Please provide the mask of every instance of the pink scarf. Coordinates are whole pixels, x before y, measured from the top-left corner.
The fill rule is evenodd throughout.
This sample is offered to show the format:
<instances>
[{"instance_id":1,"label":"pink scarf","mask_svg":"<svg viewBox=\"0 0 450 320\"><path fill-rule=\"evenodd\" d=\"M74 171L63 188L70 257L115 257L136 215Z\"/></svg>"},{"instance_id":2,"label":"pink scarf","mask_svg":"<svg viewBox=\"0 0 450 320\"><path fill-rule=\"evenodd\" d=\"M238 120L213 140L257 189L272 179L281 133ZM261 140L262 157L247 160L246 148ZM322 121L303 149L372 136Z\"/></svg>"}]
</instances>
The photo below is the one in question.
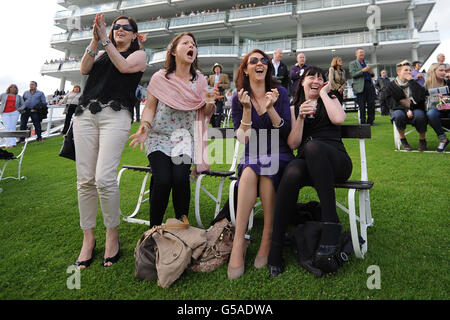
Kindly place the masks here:
<instances>
[{"instance_id":1,"label":"pink scarf","mask_svg":"<svg viewBox=\"0 0 450 320\"><path fill-rule=\"evenodd\" d=\"M208 141L207 130L210 118L212 113L208 115L204 114L205 96L207 89L207 83L205 78L201 73L197 72L197 77L195 81L196 91L192 89L184 82L173 73L169 74L168 79L165 77L166 73L166 69L161 69L153 75L147 89L150 94L166 105L174 109L184 111L190 111L197 110L196 117L196 125L194 125L194 162L197 172L201 172L209 169L208 148Z\"/></svg>"}]
</instances>

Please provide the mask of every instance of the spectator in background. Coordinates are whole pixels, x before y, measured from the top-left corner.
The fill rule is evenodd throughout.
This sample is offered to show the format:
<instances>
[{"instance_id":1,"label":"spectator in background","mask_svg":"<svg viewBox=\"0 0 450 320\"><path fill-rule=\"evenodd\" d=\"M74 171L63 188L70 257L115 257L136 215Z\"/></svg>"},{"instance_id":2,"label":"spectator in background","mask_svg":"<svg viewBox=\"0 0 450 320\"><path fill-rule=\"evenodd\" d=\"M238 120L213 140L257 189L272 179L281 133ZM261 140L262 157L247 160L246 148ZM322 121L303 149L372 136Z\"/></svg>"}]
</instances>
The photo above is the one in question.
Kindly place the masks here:
<instances>
[{"instance_id":1,"label":"spectator in background","mask_svg":"<svg viewBox=\"0 0 450 320\"><path fill-rule=\"evenodd\" d=\"M297 90L299 85L300 79L304 72L308 66L306 63L306 58L304 54L305 53L300 52L297 56L297 63L291 67L290 72L291 90L291 96L295 96Z\"/></svg>"},{"instance_id":2,"label":"spectator in background","mask_svg":"<svg viewBox=\"0 0 450 320\"><path fill-rule=\"evenodd\" d=\"M224 95L224 90L230 88L230 82L229 78L227 74L222 73L223 69L222 65L216 62L212 68L213 74L209 76L208 85L212 87L217 87L219 91L219 96L222 96L222 98L217 99L215 104L216 108L215 112L212 119L211 118L211 123L213 127L220 127L220 125L223 113Z\"/></svg>"},{"instance_id":3,"label":"spectator in background","mask_svg":"<svg viewBox=\"0 0 450 320\"><path fill-rule=\"evenodd\" d=\"M412 147L408 143L405 135L405 131L407 123L411 123L415 127L419 134L419 145L418 150L422 151L426 150L426 142L425 138L427 127L427 119L425 112L426 90L412 79L411 65L409 61L405 60L396 65L397 76L389 85L386 91L386 95L391 111L391 119L396 125L402 145L406 151L411 151Z\"/></svg>"},{"instance_id":4,"label":"spectator in background","mask_svg":"<svg viewBox=\"0 0 450 320\"><path fill-rule=\"evenodd\" d=\"M142 100L145 96L145 90L143 86L139 85L138 85L136 89L135 96L136 94L136 101L134 107L134 117L136 122L140 122L140 107Z\"/></svg>"},{"instance_id":5,"label":"spectator in background","mask_svg":"<svg viewBox=\"0 0 450 320\"><path fill-rule=\"evenodd\" d=\"M375 114L375 89L372 80L374 73L370 66L367 65L365 60L365 54L364 49L358 48L355 53L356 59L349 64L349 68L350 74L353 80L353 90L357 97L357 103L359 108L360 118L360 123L363 124L367 123L374 126ZM367 114L367 120L366 117L366 112Z\"/></svg>"},{"instance_id":6,"label":"spectator in background","mask_svg":"<svg viewBox=\"0 0 450 320\"><path fill-rule=\"evenodd\" d=\"M417 61L414 61L412 65L413 65L412 76L415 81L423 87L425 86L425 78L424 74L420 71L420 69L422 66L421 62Z\"/></svg>"},{"instance_id":7,"label":"spectator in background","mask_svg":"<svg viewBox=\"0 0 450 320\"><path fill-rule=\"evenodd\" d=\"M75 112L75 110L79 103L79 100L82 94L81 89L79 85L75 85L73 88L72 92L70 92L60 101L59 102L60 106L62 104L66 104L66 116L63 131L62 129L62 133L64 136L67 132L69 128L72 117Z\"/></svg>"},{"instance_id":8,"label":"spectator in background","mask_svg":"<svg viewBox=\"0 0 450 320\"><path fill-rule=\"evenodd\" d=\"M281 61L283 56L283 51L279 48L274 51L273 55L272 64L274 67L274 71L273 75L283 87L287 90L288 90L289 84L289 74L287 66Z\"/></svg>"},{"instance_id":9,"label":"spectator in background","mask_svg":"<svg viewBox=\"0 0 450 320\"><path fill-rule=\"evenodd\" d=\"M37 141L42 141L41 118L39 112L39 108L42 106L47 106L46 98L43 92L37 90L37 82L31 81L29 85L30 89L24 93L23 98L25 103L21 113L21 123L20 130L26 130L27 126L28 120L31 117L36 133L37 137ZM22 137L20 141L25 141Z\"/></svg>"},{"instance_id":10,"label":"spectator in background","mask_svg":"<svg viewBox=\"0 0 450 320\"><path fill-rule=\"evenodd\" d=\"M439 145L436 151L439 152L443 152L448 145L449 141L442 126L441 118L448 117L450 116L450 110L439 110L437 109L439 101L439 94L430 94L427 104L427 116L429 123L432 127L436 133L440 141ZM445 64L441 63L431 65L428 72L426 82L426 89L429 91L434 88L444 87L447 86L450 90L450 80L445 79Z\"/></svg>"},{"instance_id":11,"label":"spectator in background","mask_svg":"<svg viewBox=\"0 0 450 320\"><path fill-rule=\"evenodd\" d=\"M343 99L343 92L346 86L346 79L345 72L342 68L343 62L340 57L333 57L329 70L328 75L331 86L331 94L334 94L338 99L342 105Z\"/></svg>"},{"instance_id":12,"label":"spectator in background","mask_svg":"<svg viewBox=\"0 0 450 320\"><path fill-rule=\"evenodd\" d=\"M14 83L7 87L6 93L2 93L0 96L0 114L2 115L2 119L3 123L8 131L16 131L17 122L20 114L18 110L24 105L24 101L22 97L18 93L18 88ZM16 138L12 137L13 138L5 138L6 142L6 147L7 149L15 147L17 142Z\"/></svg>"},{"instance_id":13,"label":"spectator in background","mask_svg":"<svg viewBox=\"0 0 450 320\"><path fill-rule=\"evenodd\" d=\"M386 90L390 83L390 79L387 75L387 71L383 69L380 73L380 77L376 80L375 84L375 88L377 89L378 94L378 98L380 102L381 110L381 115L389 115L389 108L387 104L386 97Z\"/></svg>"},{"instance_id":14,"label":"spectator in background","mask_svg":"<svg viewBox=\"0 0 450 320\"><path fill-rule=\"evenodd\" d=\"M445 54L441 53L440 52L437 56L437 63L439 64L443 64L445 66L445 70L446 74L445 76L446 78L450 78L450 64L446 63L445 62L446 59Z\"/></svg>"}]
</instances>

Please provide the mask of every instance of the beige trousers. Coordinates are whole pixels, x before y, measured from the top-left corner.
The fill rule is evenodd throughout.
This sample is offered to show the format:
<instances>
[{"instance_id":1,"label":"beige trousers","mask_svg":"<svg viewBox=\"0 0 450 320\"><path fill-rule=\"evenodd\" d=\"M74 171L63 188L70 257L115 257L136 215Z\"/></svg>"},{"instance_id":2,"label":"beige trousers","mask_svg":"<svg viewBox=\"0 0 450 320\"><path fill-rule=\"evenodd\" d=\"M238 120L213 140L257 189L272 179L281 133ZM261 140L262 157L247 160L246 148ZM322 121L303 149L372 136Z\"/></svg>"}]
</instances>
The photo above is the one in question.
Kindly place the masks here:
<instances>
[{"instance_id":1,"label":"beige trousers","mask_svg":"<svg viewBox=\"0 0 450 320\"><path fill-rule=\"evenodd\" d=\"M108 106L100 112L93 114L87 109L82 114L74 117L74 138L76 153L77 184L80 219L80 225L83 230L95 228L99 197L105 228L116 228L120 223L120 194L117 182L117 169L120 162L122 152L128 139L131 125L131 114L126 110L115 111Z\"/></svg>"}]
</instances>

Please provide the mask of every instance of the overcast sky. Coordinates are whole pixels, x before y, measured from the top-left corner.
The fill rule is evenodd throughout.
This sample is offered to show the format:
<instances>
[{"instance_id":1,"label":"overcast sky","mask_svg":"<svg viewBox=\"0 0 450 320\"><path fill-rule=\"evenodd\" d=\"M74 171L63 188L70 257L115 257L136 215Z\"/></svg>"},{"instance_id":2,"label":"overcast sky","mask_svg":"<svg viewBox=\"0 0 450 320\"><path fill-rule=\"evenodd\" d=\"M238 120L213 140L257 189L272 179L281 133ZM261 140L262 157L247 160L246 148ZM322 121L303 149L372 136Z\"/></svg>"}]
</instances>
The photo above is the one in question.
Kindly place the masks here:
<instances>
[{"instance_id":1,"label":"overcast sky","mask_svg":"<svg viewBox=\"0 0 450 320\"><path fill-rule=\"evenodd\" d=\"M48 76L41 76L40 71L41 67L46 60L64 57L64 53L50 48L50 38L52 34L58 33L62 30L54 26L54 19L55 12L64 8L56 4L56 0L1 0L0 5L0 11L2 15L2 45L0 51L0 92L4 92L9 84L14 83L18 85L21 94L28 89L29 81L34 80L38 82L38 88L46 94L52 94L59 86L61 80ZM450 0L438 0L423 30L435 30L436 24L440 32L441 44L431 56L424 66L426 70L430 64L435 61L437 53L442 52L448 57L446 62L450 61ZM66 82L66 89L71 89L70 82Z\"/></svg>"}]
</instances>

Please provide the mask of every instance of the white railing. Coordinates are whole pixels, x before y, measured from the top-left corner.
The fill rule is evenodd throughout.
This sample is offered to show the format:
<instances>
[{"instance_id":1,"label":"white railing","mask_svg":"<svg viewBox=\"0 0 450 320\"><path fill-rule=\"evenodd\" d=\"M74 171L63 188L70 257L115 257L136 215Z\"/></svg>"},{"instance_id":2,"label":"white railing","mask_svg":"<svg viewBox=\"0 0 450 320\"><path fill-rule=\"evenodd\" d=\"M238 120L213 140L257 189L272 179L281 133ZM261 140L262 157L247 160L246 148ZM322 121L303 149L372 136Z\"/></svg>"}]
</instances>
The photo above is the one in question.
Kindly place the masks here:
<instances>
[{"instance_id":1,"label":"white railing","mask_svg":"<svg viewBox=\"0 0 450 320\"><path fill-rule=\"evenodd\" d=\"M81 61L68 61L63 63L60 70L63 71L80 70L81 65Z\"/></svg>"},{"instance_id":2,"label":"white railing","mask_svg":"<svg viewBox=\"0 0 450 320\"><path fill-rule=\"evenodd\" d=\"M138 24L137 23L139 32L143 32L145 31L150 32L154 30L168 29L167 28L168 24L168 20L166 19L162 19L164 20L151 21L139 23Z\"/></svg>"},{"instance_id":3,"label":"white railing","mask_svg":"<svg viewBox=\"0 0 450 320\"><path fill-rule=\"evenodd\" d=\"M372 35L368 32L360 32L362 33L357 33L339 34L327 36L304 38L297 41L297 49L322 48L327 47L331 47L348 46L369 43L374 43Z\"/></svg>"},{"instance_id":4,"label":"white railing","mask_svg":"<svg viewBox=\"0 0 450 320\"><path fill-rule=\"evenodd\" d=\"M69 33L63 33L59 34L53 34L51 37L51 41L49 42L53 43L58 42L62 42L67 41Z\"/></svg>"},{"instance_id":5,"label":"white railing","mask_svg":"<svg viewBox=\"0 0 450 320\"><path fill-rule=\"evenodd\" d=\"M378 31L378 41L381 42L390 41L394 41L409 40L413 38L413 33L411 30L407 29L397 29L393 30L384 30Z\"/></svg>"},{"instance_id":6,"label":"white railing","mask_svg":"<svg viewBox=\"0 0 450 320\"><path fill-rule=\"evenodd\" d=\"M226 12L220 12L218 13L209 13L192 16L181 17L175 18L170 19L169 29L178 28L187 26L204 24L219 23L221 22L226 23Z\"/></svg>"},{"instance_id":7,"label":"white railing","mask_svg":"<svg viewBox=\"0 0 450 320\"><path fill-rule=\"evenodd\" d=\"M150 54L149 55L148 60L148 64L156 63L160 62L164 62L165 60L167 51L165 50L161 50L163 51L157 51Z\"/></svg>"},{"instance_id":8,"label":"white railing","mask_svg":"<svg viewBox=\"0 0 450 320\"><path fill-rule=\"evenodd\" d=\"M329 8L341 7L345 6L363 4L368 4L371 2L368 0L298 0L297 5L297 12L303 11L314 10Z\"/></svg>"},{"instance_id":9,"label":"white railing","mask_svg":"<svg viewBox=\"0 0 450 320\"><path fill-rule=\"evenodd\" d=\"M429 31L422 31L418 33L420 42L440 42L440 35L438 30L431 30Z\"/></svg>"},{"instance_id":10,"label":"white railing","mask_svg":"<svg viewBox=\"0 0 450 320\"><path fill-rule=\"evenodd\" d=\"M214 45L210 46L202 46L198 47L198 56L217 56L215 55L222 56L238 56L239 52L239 48L238 46L230 45Z\"/></svg>"},{"instance_id":11,"label":"white railing","mask_svg":"<svg viewBox=\"0 0 450 320\"><path fill-rule=\"evenodd\" d=\"M277 40L265 41L246 43L242 47L241 55L245 55L254 49L259 49L265 52L266 53L273 53L276 49L280 48L284 51L286 50L290 51L292 48L292 40L290 39L281 39Z\"/></svg>"},{"instance_id":12,"label":"white railing","mask_svg":"<svg viewBox=\"0 0 450 320\"><path fill-rule=\"evenodd\" d=\"M96 14L102 12L113 11L117 9L118 5L118 1L113 2L89 6L77 9L74 13L74 16L79 16L83 15Z\"/></svg>"},{"instance_id":13,"label":"white railing","mask_svg":"<svg viewBox=\"0 0 450 320\"><path fill-rule=\"evenodd\" d=\"M51 72L55 72L59 70L61 63L57 62L58 63L52 63L44 64L41 68L41 75L42 73Z\"/></svg>"},{"instance_id":14,"label":"white railing","mask_svg":"<svg viewBox=\"0 0 450 320\"><path fill-rule=\"evenodd\" d=\"M160 4L167 4L168 2L168 0L123 0L121 4L120 9L130 8L133 7L149 5Z\"/></svg>"},{"instance_id":15,"label":"white railing","mask_svg":"<svg viewBox=\"0 0 450 320\"><path fill-rule=\"evenodd\" d=\"M55 19L61 19L66 18L72 16L72 11L70 10L60 10L62 11L57 11L55 15Z\"/></svg>"},{"instance_id":16,"label":"white railing","mask_svg":"<svg viewBox=\"0 0 450 320\"><path fill-rule=\"evenodd\" d=\"M241 19L260 17L263 17L273 15L277 15L289 13L290 15L292 12L293 6L290 2L285 4L275 5L256 7L247 9L231 10L229 17L229 21Z\"/></svg>"}]
</instances>

